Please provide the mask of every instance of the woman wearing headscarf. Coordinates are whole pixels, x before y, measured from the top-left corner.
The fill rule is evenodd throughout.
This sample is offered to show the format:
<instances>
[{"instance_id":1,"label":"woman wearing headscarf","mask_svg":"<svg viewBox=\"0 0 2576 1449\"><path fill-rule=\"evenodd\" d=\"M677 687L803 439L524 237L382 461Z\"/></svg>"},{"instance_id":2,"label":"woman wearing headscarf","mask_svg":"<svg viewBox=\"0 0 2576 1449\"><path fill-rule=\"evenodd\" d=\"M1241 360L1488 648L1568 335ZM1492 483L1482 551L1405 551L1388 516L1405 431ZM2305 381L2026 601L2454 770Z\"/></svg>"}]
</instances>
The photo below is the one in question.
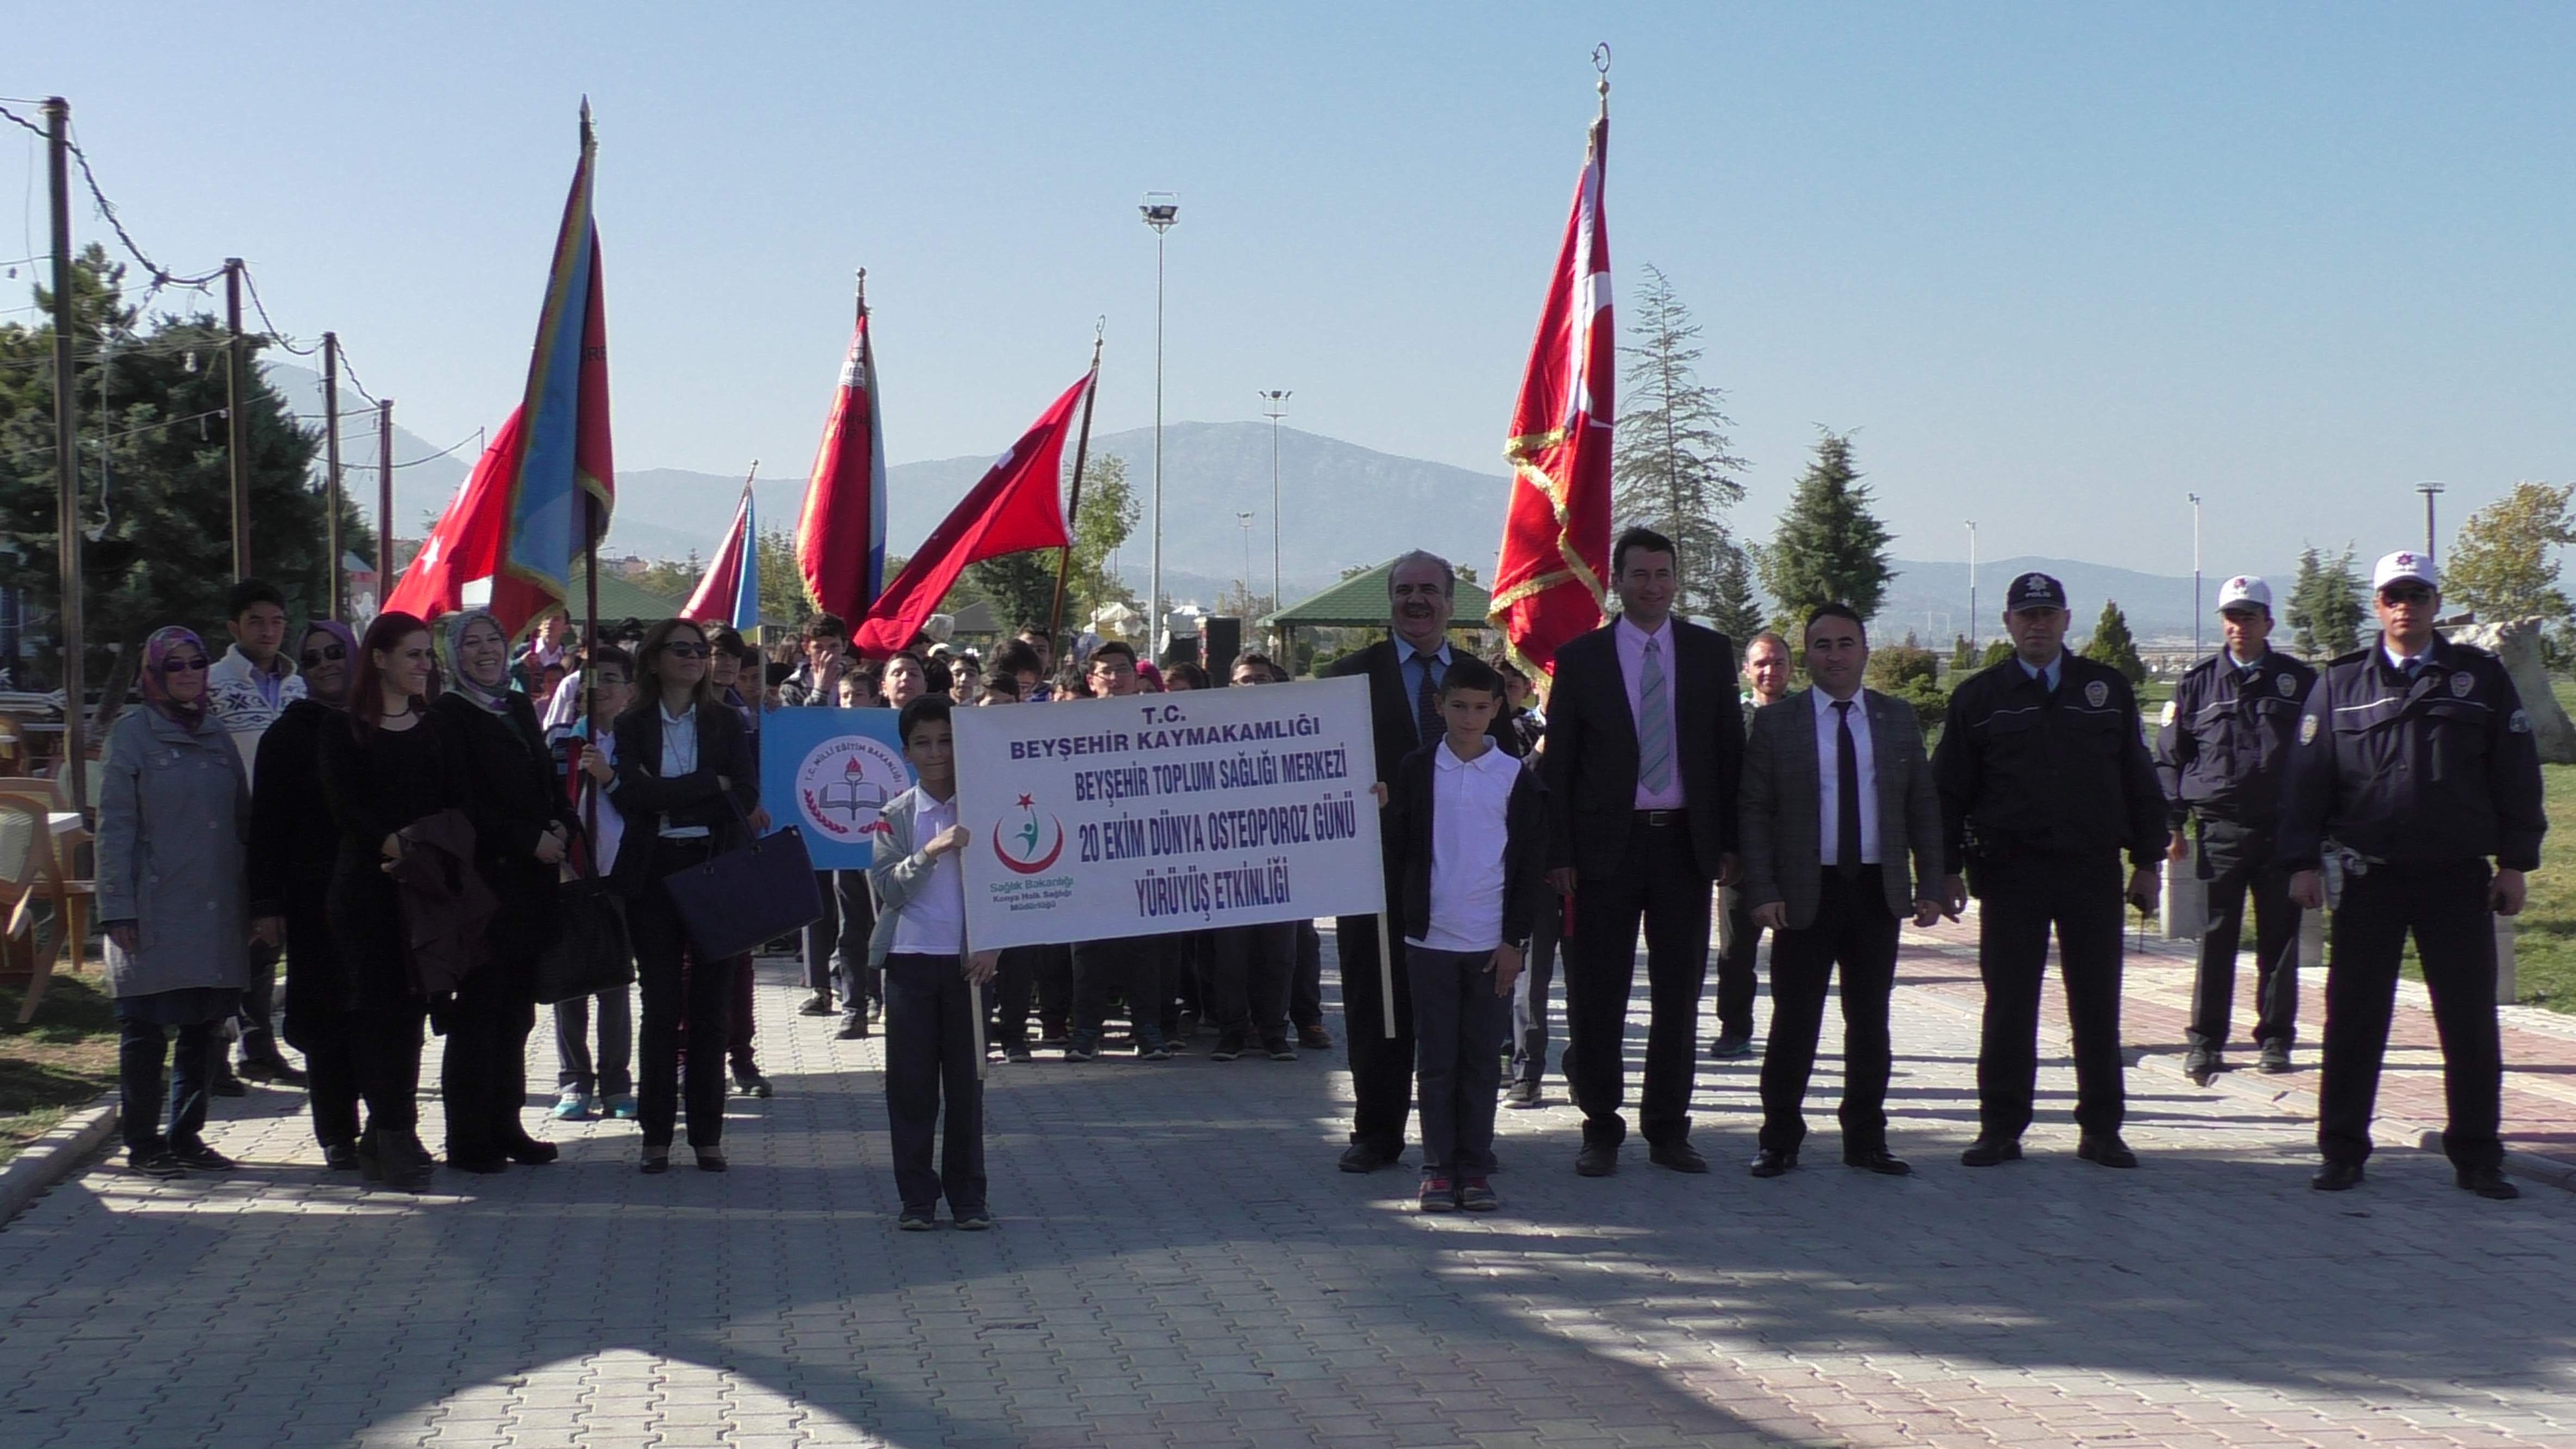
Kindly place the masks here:
<instances>
[{"instance_id":1,"label":"woman wearing headscarf","mask_svg":"<svg viewBox=\"0 0 2576 1449\"><path fill-rule=\"evenodd\" d=\"M221 1172L235 1165L204 1142L211 1048L247 983L249 926L244 871L249 802L245 770L226 730L209 715L207 691L208 651L196 633L169 626L145 642L141 680L147 707L124 715L110 731L102 771L96 862L101 915L108 937L106 984L120 1024L121 1132L132 1171L159 1178L183 1177L189 1169ZM261 939L275 941L277 922L259 920ZM175 1061L168 1034L176 1029Z\"/></svg>"},{"instance_id":2,"label":"woman wearing headscarf","mask_svg":"<svg viewBox=\"0 0 2576 1449\"><path fill-rule=\"evenodd\" d=\"M444 620L441 642L447 689L431 706L431 717L459 771L462 809L475 826L477 868L499 901L487 934L488 952L447 1004L432 1004L448 1035L442 1070L449 1166L476 1173L500 1172L511 1162L532 1165L555 1161L558 1149L529 1136L521 1120L526 1096L525 1044L535 1022L535 965L561 932L556 888L568 843L569 817L533 707L509 682L509 636L489 612L469 609Z\"/></svg>"},{"instance_id":3,"label":"woman wearing headscarf","mask_svg":"<svg viewBox=\"0 0 2576 1449\"><path fill-rule=\"evenodd\" d=\"M367 1108L367 1125L356 1150L366 1180L416 1192L430 1185L434 1161L417 1138L422 1007L406 953L401 903L391 872L402 854L401 829L459 804L458 778L440 731L427 727L427 694L435 660L431 632L419 618L394 611L376 616L357 650L347 712L320 730L322 792L339 838L324 907L341 974L358 1089Z\"/></svg>"},{"instance_id":4,"label":"woman wearing headscarf","mask_svg":"<svg viewBox=\"0 0 2576 1449\"><path fill-rule=\"evenodd\" d=\"M352 630L334 619L309 621L295 652L306 695L288 705L260 739L253 778L248 875L253 915L283 919L287 954L284 1035L306 1058L311 1122L327 1168L355 1172L360 1131L357 1046L340 959L331 937L326 902L341 839L323 794L321 771L322 736L345 717L358 649Z\"/></svg>"}]
</instances>

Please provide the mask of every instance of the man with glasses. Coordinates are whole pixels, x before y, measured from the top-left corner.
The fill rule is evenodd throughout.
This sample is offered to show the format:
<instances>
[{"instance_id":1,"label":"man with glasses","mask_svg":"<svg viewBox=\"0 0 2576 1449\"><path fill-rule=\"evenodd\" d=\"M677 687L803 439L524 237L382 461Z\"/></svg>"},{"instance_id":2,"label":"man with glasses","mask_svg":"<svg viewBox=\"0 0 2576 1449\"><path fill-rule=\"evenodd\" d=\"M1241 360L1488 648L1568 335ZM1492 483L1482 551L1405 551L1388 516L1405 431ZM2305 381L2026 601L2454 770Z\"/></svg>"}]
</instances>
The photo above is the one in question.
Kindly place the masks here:
<instances>
[{"instance_id":1,"label":"man with glasses","mask_svg":"<svg viewBox=\"0 0 2576 1449\"><path fill-rule=\"evenodd\" d=\"M2285 786L2280 851L2292 900L2306 910L2333 904L2318 1142L2324 1165L2311 1182L2320 1191L2344 1191L2361 1184L2404 943L2413 935L2442 1043L2448 1119L2442 1142L2460 1188L2494 1200L2520 1195L2500 1171L2501 1066L2494 917L2519 914L2547 825L2532 725L2507 671L2495 656L2434 633L2440 598L2432 559L2403 550L2380 559L2374 570L2375 611L2383 630L2371 647L2334 659L2322 673L2299 721Z\"/></svg>"},{"instance_id":2,"label":"man with glasses","mask_svg":"<svg viewBox=\"0 0 2576 1449\"><path fill-rule=\"evenodd\" d=\"M2197 1085L2205 1085L2225 1064L2240 938L2249 891L2256 923L2257 1015L2253 1033L2265 1074L2289 1073L2298 1000L2296 944L2300 921L2274 848L2282 776L2298 720L2316 676L2313 668L2267 647L2273 624L2270 588L2262 578L2238 575L2222 585L2218 602L2225 642L2220 652L2195 666L2179 683L2159 735L2157 767L2171 829L2167 858L2176 867L2195 858L2187 830L2193 815L2199 818L2197 876L2206 884L2208 917L2201 940L2184 1070Z\"/></svg>"}]
</instances>

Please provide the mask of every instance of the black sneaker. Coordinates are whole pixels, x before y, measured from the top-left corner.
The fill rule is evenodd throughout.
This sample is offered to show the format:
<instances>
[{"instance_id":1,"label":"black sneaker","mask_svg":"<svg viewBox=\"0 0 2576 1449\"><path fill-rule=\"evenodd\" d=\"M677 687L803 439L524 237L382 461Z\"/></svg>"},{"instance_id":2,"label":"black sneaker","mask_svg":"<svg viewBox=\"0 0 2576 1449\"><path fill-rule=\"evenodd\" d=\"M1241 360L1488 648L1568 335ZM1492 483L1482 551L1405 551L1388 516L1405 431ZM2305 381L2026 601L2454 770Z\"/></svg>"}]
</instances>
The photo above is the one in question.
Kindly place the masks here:
<instances>
[{"instance_id":1,"label":"black sneaker","mask_svg":"<svg viewBox=\"0 0 2576 1449\"><path fill-rule=\"evenodd\" d=\"M1098 1033L1089 1031L1078 1031L1071 1036L1065 1047L1065 1060L1076 1062L1090 1062L1096 1059L1099 1050Z\"/></svg>"},{"instance_id":2,"label":"black sneaker","mask_svg":"<svg viewBox=\"0 0 2576 1449\"><path fill-rule=\"evenodd\" d=\"M870 1034L868 1020L860 1011L850 1011L844 1013L836 1033L837 1038L843 1040L866 1039Z\"/></svg>"},{"instance_id":3,"label":"black sneaker","mask_svg":"<svg viewBox=\"0 0 2576 1449\"><path fill-rule=\"evenodd\" d=\"M1505 1087L1503 1102L1508 1109L1533 1109L1541 1106L1539 1083L1530 1081L1513 1081Z\"/></svg>"},{"instance_id":4,"label":"black sneaker","mask_svg":"<svg viewBox=\"0 0 2576 1449\"><path fill-rule=\"evenodd\" d=\"M1033 1059L1032 1052L1028 1044L1024 1042L1007 1043L1004 1049L1005 1060L1014 1063L1030 1063Z\"/></svg>"},{"instance_id":5,"label":"black sneaker","mask_svg":"<svg viewBox=\"0 0 2576 1449\"><path fill-rule=\"evenodd\" d=\"M139 1152L130 1152L126 1165L128 1171L144 1176L164 1180L181 1179L188 1175L187 1169L168 1148L157 1148Z\"/></svg>"},{"instance_id":6,"label":"black sneaker","mask_svg":"<svg viewBox=\"0 0 2576 1449\"><path fill-rule=\"evenodd\" d=\"M1263 1043L1263 1049L1271 1061L1278 1062L1292 1062L1298 1060L1298 1053L1287 1037L1271 1038Z\"/></svg>"},{"instance_id":7,"label":"black sneaker","mask_svg":"<svg viewBox=\"0 0 2576 1449\"><path fill-rule=\"evenodd\" d=\"M1212 1062L1232 1062L1238 1060L1243 1053L1243 1043L1239 1037L1230 1034L1221 1037L1209 1054Z\"/></svg>"},{"instance_id":8,"label":"black sneaker","mask_svg":"<svg viewBox=\"0 0 2576 1449\"><path fill-rule=\"evenodd\" d=\"M1297 1043L1302 1048L1312 1050L1329 1050L1335 1045L1334 1038L1319 1024L1297 1027Z\"/></svg>"},{"instance_id":9,"label":"black sneaker","mask_svg":"<svg viewBox=\"0 0 2576 1449\"><path fill-rule=\"evenodd\" d=\"M909 1232L928 1232L935 1228L935 1219L930 1213L907 1209L899 1216L897 1225L900 1231Z\"/></svg>"},{"instance_id":10,"label":"black sneaker","mask_svg":"<svg viewBox=\"0 0 2576 1449\"><path fill-rule=\"evenodd\" d=\"M1418 1202L1420 1211L1427 1213L1444 1213L1457 1210L1459 1206L1456 1183L1445 1171L1438 1172L1426 1170L1421 1182Z\"/></svg>"},{"instance_id":11,"label":"black sneaker","mask_svg":"<svg viewBox=\"0 0 2576 1449\"><path fill-rule=\"evenodd\" d=\"M1751 1056L1753 1052L1751 1032L1747 1031L1742 1033L1726 1032L1711 1041L1708 1050L1710 1058L1718 1060L1736 1059Z\"/></svg>"},{"instance_id":12,"label":"black sneaker","mask_svg":"<svg viewBox=\"0 0 2576 1449\"><path fill-rule=\"evenodd\" d=\"M1157 1062L1169 1060L1173 1054L1170 1045L1158 1035L1140 1036L1136 1043L1138 1061Z\"/></svg>"},{"instance_id":13,"label":"black sneaker","mask_svg":"<svg viewBox=\"0 0 2576 1449\"><path fill-rule=\"evenodd\" d=\"M738 1093L745 1096L765 1099L773 1096L774 1088L767 1078L755 1068L738 1068L734 1074Z\"/></svg>"},{"instance_id":14,"label":"black sneaker","mask_svg":"<svg viewBox=\"0 0 2576 1449\"><path fill-rule=\"evenodd\" d=\"M182 1143L174 1140L167 1152L180 1166L198 1171L223 1172L234 1170L239 1164L200 1141Z\"/></svg>"}]
</instances>

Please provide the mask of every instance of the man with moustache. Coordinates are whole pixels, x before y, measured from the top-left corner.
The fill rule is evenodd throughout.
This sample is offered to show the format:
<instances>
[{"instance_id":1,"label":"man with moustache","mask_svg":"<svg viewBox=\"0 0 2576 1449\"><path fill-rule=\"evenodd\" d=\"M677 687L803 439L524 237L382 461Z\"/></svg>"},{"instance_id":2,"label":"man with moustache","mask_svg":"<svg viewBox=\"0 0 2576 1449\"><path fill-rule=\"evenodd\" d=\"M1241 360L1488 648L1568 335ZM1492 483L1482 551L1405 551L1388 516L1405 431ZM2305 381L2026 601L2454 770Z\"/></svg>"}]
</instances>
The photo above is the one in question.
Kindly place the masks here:
<instances>
[{"instance_id":1,"label":"man with moustache","mask_svg":"<svg viewBox=\"0 0 2576 1449\"><path fill-rule=\"evenodd\" d=\"M1388 576L1391 636L1336 662L1326 677L1363 676L1369 681L1376 769L1382 782L1405 756L1445 735L1436 697L1454 654L1446 635L1454 605L1455 571L1445 559L1418 549L1396 558ZM1378 921L1370 916L1339 917L1336 925L1348 1054L1356 1102L1349 1144L1339 1161L1341 1171L1363 1173L1398 1164L1403 1153L1413 1094L1414 1043L1408 973L1399 967L1392 974L1395 1016L1392 1036L1385 1018ZM1398 944L1406 939L1392 840L1384 840L1388 906L1384 939ZM1509 753L1518 757L1518 738L1499 712L1488 733Z\"/></svg>"},{"instance_id":2,"label":"man with moustache","mask_svg":"<svg viewBox=\"0 0 2576 1449\"><path fill-rule=\"evenodd\" d=\"M1980 902L1979 961L1986 994L1978 1069L1980 1134L1960 1159L1968 1167L1989 1167L2022 1157L2021 1136L2033 1118L2041 985L2054 927L2073 1038L2078 1091L2079 1158L2112 1168L2135 1168L2138 1160L2119 1135L2125 1108L2119 1017L2123 957L2122 900L2149 911L2160 895L2157 865L2166 843L2166 810L2129 682L2117 670L2064 649L2068 599L2059 580L2033 571L2010 583L2003 620L2015 655L1961 683L1953 693L1933 763L1944 809L1945 879L1963 878ZM2133 867L2124 892L2118 867L2124 851ZM1947 905L1965 904L1959 888Z\"/></svg>"},{"instance_id":3,"label":"man with moustache","mask_svg":"<svg viewBox=\"0 0 2576 1449\"><path fill-rule=\"evenodd\" d=\"M2501 1075L2494 917L2519 914L2547 826L2538 756L2528 716L2506 669L2491 653L2441 639L2432 628L2441 601L2432 559L2403 550L2380 559L2374 571L2375 608L2383 633L2369 648L2334 659L2320 676L2300 720L2285 787L2280 852L2293 902L2308 910L2328 903L2324 870L2330 858L2341 883L2333 908L2318 1141L2324 1164L2310 1185L2338 1192L2360 1186L2404 943L2413 935L2443 1047L2447 1121L2442 1143L2460 1188L2497 1201L2520 1195L2501 1173Z\"/></svg>"},{"instance_id":4,"label":"man with moustache","mask_svg":"<svg viewBox=\"0 0 2576 1449\"><path fill-rule=\"evenodd\" d=\"M1571 1087L1586 1120L1575 1171L1595 1178L1613 1173L1624 1136L1624 1042L1641 918L1646 939L1651 1019L1638 1119L1654 1163L1679 1172L1706 1173L1707 1161L1688 1141L1696 1055L1695 1024L1706 981L1713 885L1733 875L1737 777L1744 736L1732 644L1725 636L1670 615L1677 587L1674 544L1652 529L1633 527L1620 534L1612 549L1613 582L1622 606L1616 619L1558 649L1546 747L1540 765L1554 815L1556 887L1571 898L1571 949L1565 966Z\"/></svg>"}]
</instances>

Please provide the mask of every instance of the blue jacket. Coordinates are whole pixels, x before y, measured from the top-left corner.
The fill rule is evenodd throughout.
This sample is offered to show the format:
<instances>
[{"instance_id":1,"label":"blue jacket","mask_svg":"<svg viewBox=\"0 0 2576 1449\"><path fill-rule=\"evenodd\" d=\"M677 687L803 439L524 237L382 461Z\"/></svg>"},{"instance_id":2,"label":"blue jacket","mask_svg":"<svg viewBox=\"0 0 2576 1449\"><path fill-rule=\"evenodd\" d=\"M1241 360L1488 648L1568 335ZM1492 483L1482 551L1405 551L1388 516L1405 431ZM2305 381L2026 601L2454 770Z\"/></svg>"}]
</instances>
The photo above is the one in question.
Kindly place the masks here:
<instances>
[{"instance_id":1,"label":"blue jacket","mask_svg":"<svg viewBox=\"0 0 2576 1449\"><path fill-rule=\"evenodd\" d=\"M2248 677L2222 651L2192 668L2178 684L2157 742L2157 772L2167 803L2169 825L2180 830L2191 813L2266 828L2277 820L2283 781L2299 718L2318 675L2307 664L2273 650Z\"/></svg>"}]
</instances>

